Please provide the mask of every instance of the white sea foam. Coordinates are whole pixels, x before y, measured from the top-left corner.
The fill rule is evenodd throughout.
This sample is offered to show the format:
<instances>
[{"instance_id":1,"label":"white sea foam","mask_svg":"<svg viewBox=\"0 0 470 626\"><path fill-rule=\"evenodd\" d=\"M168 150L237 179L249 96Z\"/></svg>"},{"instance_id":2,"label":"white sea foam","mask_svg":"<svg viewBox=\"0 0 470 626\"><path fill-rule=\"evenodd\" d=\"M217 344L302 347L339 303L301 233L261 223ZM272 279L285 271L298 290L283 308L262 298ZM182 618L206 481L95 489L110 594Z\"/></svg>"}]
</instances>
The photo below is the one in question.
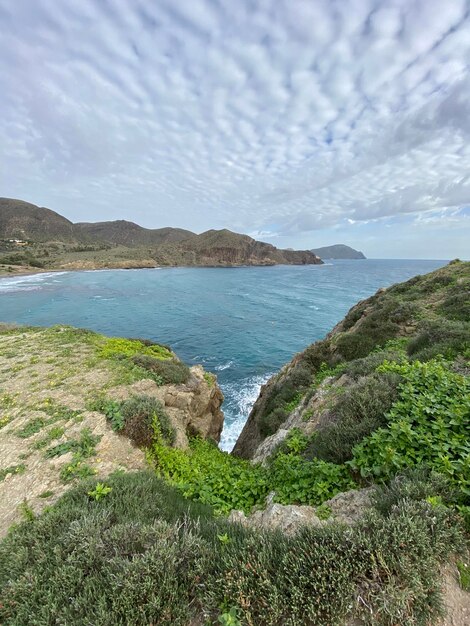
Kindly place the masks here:
<instances>
[{"instance_id":1,"label":"white sea foam","mask_svg":"<svg viewBox=\"0 0 470 626\"><path fill-rule=\"evenodd\" d=\"M55 277L68 273L66 272L52 272L48 273L41 273L30 275L8 277L0 278L0 292L25 291L37 290L46 284L53 282L58 282Z\"/></svg>"},{"instance_id":2,"label":"white sea foam","mask_svg":"<svg viewBox=\"0 0 470 626\"><path fill-rule=\"evenodd\" d=\"M231 360L226 363L218 365L215 368L216 371L223 371L229 368L233 365L234 361Z\"/></svg>"},{"instance_id":3,"label":"white sea foam","mask_svg":"<svg viewBox=\"0 0 470 626\"><path fill-rule=\"evenodd\" d=\"M257 375L237 382L221 385L225 396L230 399L230 404L225 407L225 422L220 443L220 449L227 451L232 450L254 404L259 394L262 385L266 383L272 375L272 372L264 375Z\"/></svg>"}]
</instances>

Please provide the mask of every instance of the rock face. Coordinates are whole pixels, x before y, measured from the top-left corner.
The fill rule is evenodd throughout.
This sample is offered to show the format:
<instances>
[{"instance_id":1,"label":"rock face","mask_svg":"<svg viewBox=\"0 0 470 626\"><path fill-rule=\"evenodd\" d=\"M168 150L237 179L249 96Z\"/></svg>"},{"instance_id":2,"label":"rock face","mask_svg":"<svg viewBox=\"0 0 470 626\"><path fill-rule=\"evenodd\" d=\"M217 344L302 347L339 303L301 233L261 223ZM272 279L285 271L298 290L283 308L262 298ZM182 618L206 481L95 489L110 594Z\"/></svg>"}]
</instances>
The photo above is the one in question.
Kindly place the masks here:
<instances>
[{"instance_id":1,"label":"rock face","mask_svg":"<svg viewBox=\"0 0 470 626\"><path fill-rule=\"evenodd\" d=\"M224 421L224 417L221 407L224 398L221 390L216 381L215 377L209 380L202 367L197 365L190 368L191 376L186 384L158 386L153 380L142 380L133 384L110 389L108 395L113 398L123 400L135 395L145 395L154 397L160 401L170 419L176 434L175 447L188 448L188 436L199 436L203 438L209 438L218 443L220 439Z\"/></svg>"},{"instance_id":2,"label":"rock face","mask_svg":"<svg viewBox=\"0 0 470 626\"><path fill-rule=\"evenodd\" d=\"M348 525L353 525L362 518L367 510L372 507L371 496L374 489L366 488L367 489L351 490L337 495L323 504L331 510L331 516L322 521L318 516L315 507L302 505L282 505L273 501L275 494L271 494L267 500L267 505L265 509L256 511L247 517L242 511L232 511L229 516L229 521L250 527L274 530L279 530L288 535L294 534L304 526L308 525L318 527L335 522Z\"/></svg>"}]
</instances>

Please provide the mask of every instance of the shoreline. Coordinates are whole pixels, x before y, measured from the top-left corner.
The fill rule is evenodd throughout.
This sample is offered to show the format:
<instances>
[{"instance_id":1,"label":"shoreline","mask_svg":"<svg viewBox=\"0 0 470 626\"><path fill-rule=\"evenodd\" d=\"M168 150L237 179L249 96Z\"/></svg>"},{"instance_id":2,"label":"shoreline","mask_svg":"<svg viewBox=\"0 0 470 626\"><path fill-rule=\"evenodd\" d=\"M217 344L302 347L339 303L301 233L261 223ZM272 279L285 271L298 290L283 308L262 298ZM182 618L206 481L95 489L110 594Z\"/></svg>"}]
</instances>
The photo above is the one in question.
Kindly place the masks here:
<instances>
[{"instance_id":1,"label":"shoreline","mask_svg":"<svg viewBox=\"0 0 470 626\"><path fill-rule=\"evenodd\" d=\"M42 274L72 272L83 272L104 271L125 270L123 271L142 270L165 269L188 268L211 269L233 269L254 267L258 268L263 267L289 266L296 267L304 267L309 266L316 267L320 267L326 263L316 264L288 264L275 263L271 264L251 264L229 265L164 265L133 267L117 267L67 268L30 268L23 267L17 271L7 271L0 267L0 280L4 278L13 278L17 276L32 276Z\"/></svg>"}]
</instances>

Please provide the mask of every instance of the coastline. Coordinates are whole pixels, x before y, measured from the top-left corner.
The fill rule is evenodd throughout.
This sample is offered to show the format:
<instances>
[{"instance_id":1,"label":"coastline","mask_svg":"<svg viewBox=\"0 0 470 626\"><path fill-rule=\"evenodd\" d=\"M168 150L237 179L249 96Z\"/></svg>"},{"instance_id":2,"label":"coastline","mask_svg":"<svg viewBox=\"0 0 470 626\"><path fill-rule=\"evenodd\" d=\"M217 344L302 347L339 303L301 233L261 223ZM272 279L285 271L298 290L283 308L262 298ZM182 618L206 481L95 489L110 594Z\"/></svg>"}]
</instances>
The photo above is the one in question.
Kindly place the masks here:
<instances>
[{"instance_id":1,"label":"coastline","mask_svg":"<svg viewBox=\"0 0 470 626\"><path fill-rule=\"evenodd\" d=\"M78 267L69 267L39 268L21 266L7 266L16 269L11 270L7 270L0 266L0 280L4 278L12 278L18 276L31 276L39 274L51 273L74 272L104 271L119 270L161 269L185 268L226 269L234 268L232 269L252 267L297 266L321 266L325 263L317 264L262 263L260 264L248 264L206 265L141 265L133 266L126 264L125 266L119 265L110 266Z\"/></svg>"}]
</instances>

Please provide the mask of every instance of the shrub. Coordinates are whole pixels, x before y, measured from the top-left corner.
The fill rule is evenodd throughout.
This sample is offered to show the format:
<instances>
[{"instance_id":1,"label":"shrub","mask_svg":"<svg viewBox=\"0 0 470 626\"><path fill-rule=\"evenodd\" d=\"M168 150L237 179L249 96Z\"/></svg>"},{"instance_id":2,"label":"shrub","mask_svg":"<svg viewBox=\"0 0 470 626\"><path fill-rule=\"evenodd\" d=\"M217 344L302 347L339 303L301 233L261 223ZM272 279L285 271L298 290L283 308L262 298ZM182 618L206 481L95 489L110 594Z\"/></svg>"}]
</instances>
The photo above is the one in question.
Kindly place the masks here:
<instances>
[{"instance_id":1,"label":"shrub","mask_svg":"<svg viewBox=\"0 0 470 626\"><path fill-rule=\"evenodd\" d=\"M432 321L428 320L421 323L418 329L417 335L410 341L407 351L410 356L421 361L433 359L439 354L448 359L452 359L470 347L470 324L458 321L438 319Z\"/></svg>"},{"instance_id":2,"label":"shrub","mask_svg":"<svg viewBox=\"0 0 470 626\"><path fill-rule=\"evenodd\" d=\"M375 508L383 515L389 515L394 507L398 506L403 500L410 501L417 501L437 499L444 504L450 504L456 500L456 490L449 483L445 476L441 474L424 467L406 469L402 474L397 475L388 483L377 486L373 498Z\"/></svg>"},{"instance_id":3,"label":"shrub","mask_svg":"<svg viewBox=\"0 0 470 626\"><path fill-rule=\"evenodd\" d=\"M468 322L470 319L470 288L460 290L456 293L453 293L446 298L439 308L439 312L446 316L449 319L459 321Z\"/></svg>"},{"instance_id":4,"label":"shrub","mask_svg":"<svg viewBox=\"0 0 470 626\"><path fill-rule=\"evenodd\" d=\"M285 504L297 504L320 505L341 491L345 491L354 487L355 483L351 478L348 470L345 466L314 459L310 461L306 460L296 453L291 452L287 453L279 452L272 461L269 470L269 479L270 491L276 491L276 501Z\"/></svg>"},{"instance_id":5,"label":"shrub","mask_svg":"<svg viewBox=\"0 0 470 626\"><path fill-rule=\"evenodd\" d=\"M260 432L263 437L267 437L277 432L279 428L286 420L288 416L287 411L283 408L279 407L270 413L266 415L267 414L262 414L258 422Z\"/></svg>"},{"instance_id":6,"label":"shrub","mask_svg":"<svg viewBox=\"0 0 470 626\"><path fill-rule=\"evenodd\" d=\"M164 384L180 384L185 383L189 380L190 372L189 367L180 361L175 359L167 360L163 360L147 355L137 355L132 358L133 363L157 376L160 381Z\"/></svg>"},{"instance_id":7,"label":"shrub","mask_svg":"<svg viewBox=\"0 0 470 626\"><path fill-rule=\"evenodd\" d=\"M450 370L446 362L433 360L427 363L417 361L400 365L391 363L382 365L381 370L399 373L405 379L399 386L398 398L387 415L387 427L378 429L355 448L351 466L360 472L362 476L386 479L408 467L425 465L446 476L453 485L458 488L464 501L470 498L470 458L468 420L470 401L470 380Z\"/></svg>"},{"instance_id":8,"label":"shrub","mask_svg":"<svg viewBox=\"0 0 470 626\"><path fill-rule=\"evenodd\" d=\"M120 410L124 423L121 432L132 440L138 447L150 447L153 441L154 435L155 419L164 440L171 445L175 439L175 433L168 416L164 410L162 404L156 399L150 396L142 395L137 395L121 403Z\"/></svg>"},{"instance_id":9,"label":"shrub","mask_svg":"<svg viewBox=\"0 0 470 626\"><path fill-rule=\"evenodd\" d=\"M385 415L389 410L397 396L398 376L389 374L374 374L368 377L360 379L340 395L336 403L330 411L335 421L318 430L312 439L305 453L306 458L317 458L340 464L352 459L354 447L375 430L386 423Z\"/></svg>"},{"instance_id":10,"label":"shrub","mask_svg":"<svg viewBox=\"0 0 470 626\"><path fill-rule=\"evenodd\" d=\"M402 324L414 318L418 310L415 304L408 302L403 303L386 295L376 302L374 309L362 318L360 324L353 330L340 334L336 341L336 348L347 361L367 356L374 348L382 346L399 334Z\"/></svg>"},{"instance_id":11,"label":"shrub","mask_svg":"<svg viewBox=\"0 0 470 626\"><path fill-rule=\"evenodd\" d=\"M153 448L152 457L158 474L180 489L185 496L210 505L219 512L226 513L233 509L240 509L248 513L255 505L263 502L268 492L268 482L265 469L249 462L232 456L220 450L211 442L199 439L192 439L190 453L179 449L169 448L157 440Z\"/></svg>"},{"instance_id":12,"label":"shrub","mask_svg":"<svg viewBox=\"0 0 470 626\"><path fill-rule=\"evenodd\" d=\"M99 356L103 358L125 357L130 358L139 355L145 355L162 360L174 358L172 352L167 348L158 344L146 345L141 341L137 340L118 338L105 338L99 349Z\"/></svg>"},{"instance_id":13,"label":"shrub","mask_svg":"<svg viewBox=\"0 0 470 626\"><path fill-rule=\"evenodd\" d=\"M449 509L421 502L400 501L385 517L373 512L351 529L332 525L325 528L306 527L293 538L266 531L255 532L213 517L209 508L187 500L149 472L133 472L107 478L110 490L104 498L95 499L88 495L98 483L88 480L68 492L43 514L16 526L0 544L0 621L6 625L25 624L40 626L51 623L103 626L111 624L161 625L215 622L220 614L231 612L244 624L331 626L344 623L351 612L366 624L382 625L434 623L440 614L439 568L452 552L463 549L459 520Z\"/></svg>"},{"instance_id":14,"label":"shrub","mask_svg":"<svg viewBox=\"0 0 470 626\"><path fill-rule=\"evenodd\" d=\"M312 382L312 373L310 369L304 365L300 364L294 368L282 379L275 384L263 409L259 417L259 423L260 434L265 437L275 433L279 427L285 420L287 416L299 403L305 391Z\"/></svg>"}]
</instances>

